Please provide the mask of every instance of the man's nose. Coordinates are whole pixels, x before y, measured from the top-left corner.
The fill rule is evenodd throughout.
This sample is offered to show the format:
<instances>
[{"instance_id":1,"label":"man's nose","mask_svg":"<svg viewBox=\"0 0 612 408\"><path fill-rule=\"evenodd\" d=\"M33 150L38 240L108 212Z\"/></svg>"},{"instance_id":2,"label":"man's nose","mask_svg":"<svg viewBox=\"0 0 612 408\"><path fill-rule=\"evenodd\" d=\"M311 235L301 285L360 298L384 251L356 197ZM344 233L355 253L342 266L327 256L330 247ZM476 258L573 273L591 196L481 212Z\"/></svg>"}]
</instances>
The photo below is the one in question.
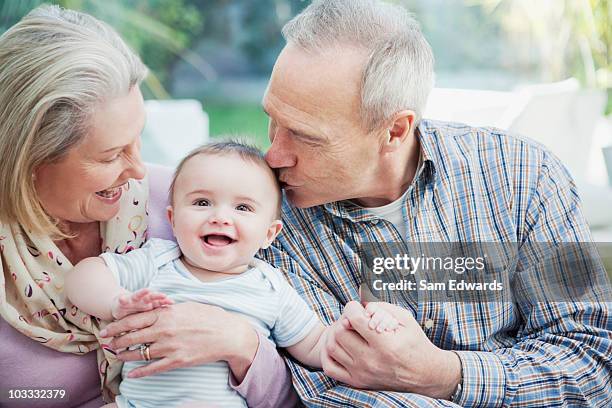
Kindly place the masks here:
<instances>
[{"instance_id":1,"label":"man's nose","mask_svg":"<svg viewBox=\"0 0 612 408\"><path fill-rule=\"evenodd\" d=\"M274 135L271 135L271 145L265 155L265 160L271 168L288 168L296 166L296 157L291 148L286 130L281 129L277 129Z\"/></svg>"}]
</instances>

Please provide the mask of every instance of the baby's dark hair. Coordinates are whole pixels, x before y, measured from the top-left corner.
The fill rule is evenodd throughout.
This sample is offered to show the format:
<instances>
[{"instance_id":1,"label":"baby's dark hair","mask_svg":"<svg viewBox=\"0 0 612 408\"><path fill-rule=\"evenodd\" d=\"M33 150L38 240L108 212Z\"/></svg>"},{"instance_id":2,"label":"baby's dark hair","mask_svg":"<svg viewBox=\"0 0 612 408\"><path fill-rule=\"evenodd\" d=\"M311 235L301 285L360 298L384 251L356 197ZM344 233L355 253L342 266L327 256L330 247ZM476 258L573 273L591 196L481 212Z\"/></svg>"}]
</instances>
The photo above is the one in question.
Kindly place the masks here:
<instances>
[{"instance_id":1,"label":"baby's dark hair","mask_svg":"<svg viewBox=\"0 0 612 408\"><path fill-rule=\"evenodd\" d=\"M281 187L274 171L269 166L265 160L263 152L258 148L246 142L236 139L230 139L210 142L194 149L183 158L175 170L169 190L169 204L174 205L174 191L176 181L186 163L192 158L201 155L211 155L220 156L237 155L243 160L248 161L257 165L268 171L275 185L277 193L276 218L280 219L281 214L282 198Z\"/></svg>"}]
</instances>

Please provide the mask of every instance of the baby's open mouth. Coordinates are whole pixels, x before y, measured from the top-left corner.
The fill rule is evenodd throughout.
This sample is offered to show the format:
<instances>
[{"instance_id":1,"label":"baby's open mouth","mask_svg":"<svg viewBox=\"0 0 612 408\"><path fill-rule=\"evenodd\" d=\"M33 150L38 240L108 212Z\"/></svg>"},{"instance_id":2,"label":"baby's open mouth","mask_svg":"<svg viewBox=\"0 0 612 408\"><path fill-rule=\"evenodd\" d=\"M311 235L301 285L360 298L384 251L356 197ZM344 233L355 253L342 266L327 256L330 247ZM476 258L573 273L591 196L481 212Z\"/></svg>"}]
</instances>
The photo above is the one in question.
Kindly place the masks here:
<instances>
[{"instance_id":1,"label":"baby's open mouth","mask_svg":"<svg viewBox=\"0 0 612 408\"><path fill-rule=\"evenodd\" d=\"M202 238L206 244L213 246L219 246L217 247L229 245L235 242L236 241L228 236L221 234L209 234L202 237Z\"/></svg>"}]
</instances>

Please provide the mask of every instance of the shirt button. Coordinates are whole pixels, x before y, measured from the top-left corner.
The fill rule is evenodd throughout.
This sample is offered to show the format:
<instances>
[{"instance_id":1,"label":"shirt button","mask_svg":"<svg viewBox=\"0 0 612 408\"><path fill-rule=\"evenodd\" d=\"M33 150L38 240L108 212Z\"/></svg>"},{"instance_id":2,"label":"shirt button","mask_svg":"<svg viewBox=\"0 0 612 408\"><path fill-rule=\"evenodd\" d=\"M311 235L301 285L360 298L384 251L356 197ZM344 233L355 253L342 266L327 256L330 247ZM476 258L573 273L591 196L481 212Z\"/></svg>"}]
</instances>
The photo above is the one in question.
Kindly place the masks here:
<instances>
[{"instance_id":1,"label":"shirt button","mask_svg":"<svg viewBox=\"0 0 612 408\"><path fill-rule=\"evenodd\" d=\"M432 319L428 319L426 320L424 325L426 329L431 329L433 327L434 323Z\"/></svg>"},{"instance_id":2,"label":"shirt button","mask_svg":"<svg viewBox=\"0 0 612 408\"><path fill-rule=\"evenodd\" d=\"M373 225L377 225L379 222L379 220L377 219L373 219L372 222Z\"/></svg>"}]
</instances>

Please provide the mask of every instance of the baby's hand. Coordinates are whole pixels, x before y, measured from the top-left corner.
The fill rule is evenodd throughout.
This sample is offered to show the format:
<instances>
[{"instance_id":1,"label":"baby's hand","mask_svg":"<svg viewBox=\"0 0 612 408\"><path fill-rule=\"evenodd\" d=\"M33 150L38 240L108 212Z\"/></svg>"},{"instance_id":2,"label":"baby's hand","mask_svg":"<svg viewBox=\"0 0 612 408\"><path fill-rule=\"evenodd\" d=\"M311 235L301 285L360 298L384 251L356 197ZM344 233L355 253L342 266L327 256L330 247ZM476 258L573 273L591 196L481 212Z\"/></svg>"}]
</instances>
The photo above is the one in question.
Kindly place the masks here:
<instances>
[{"instance_id":1,"label":"baby's hand","mask_svg":"<svg viewBox=\"0 0 612 408\"><path fill-rule=\"evenodd\" d=\"M399 325L398 320L390 313L381 307L375 302L371 302L366 305L366 312L370 318L369 325L369 329L375 330L379 333L386 331L393 331L397 329Z\"/></svg>"},{"instance_id":2,"label":"baby's hand","mask_svg":"<svg viewBox=\"0 0 612 408\"><path fill-rule=\"evenodd\" d=\"M118 320L128 315L139 312L151 310L160 307L173 304L172 300L164 294L159 292L152 292L148 289L145 288L132 293L121 294L114 299L111 308L111 313L114 319Z\"/></svg>"}]
</instances>

